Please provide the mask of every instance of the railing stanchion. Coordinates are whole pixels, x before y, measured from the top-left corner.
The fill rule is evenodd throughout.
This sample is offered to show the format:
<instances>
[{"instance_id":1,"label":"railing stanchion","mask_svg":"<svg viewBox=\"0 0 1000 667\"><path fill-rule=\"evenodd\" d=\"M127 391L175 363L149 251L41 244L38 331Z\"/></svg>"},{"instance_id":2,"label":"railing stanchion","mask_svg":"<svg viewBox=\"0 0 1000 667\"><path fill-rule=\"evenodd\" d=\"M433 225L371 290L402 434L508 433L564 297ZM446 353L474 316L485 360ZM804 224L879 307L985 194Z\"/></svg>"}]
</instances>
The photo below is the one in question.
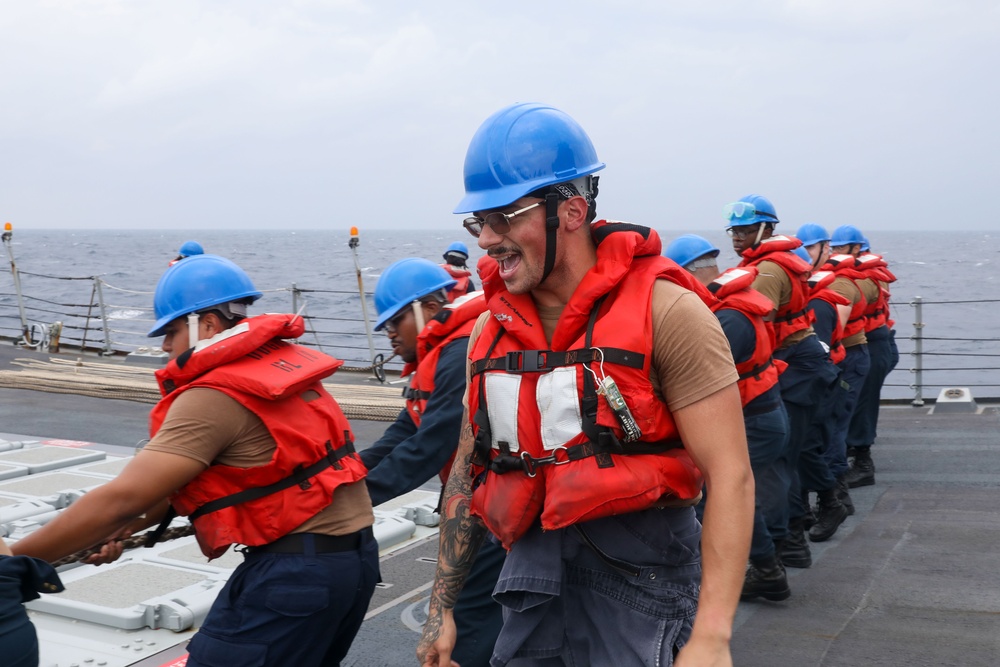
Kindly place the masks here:
<instances>
[{"instance_id":1,"label":"railing stanchion","mask_svg":"<svg viewBox=\"0 0 1000 667\"><path fill-rule=\"evenodd\" d=\"M914 390L915 394L911 404L916 407L924 406L924 402L922 396L922 351L922 341L923 343L922 331L924 324L922 320L922 297L916 296L911 304L915 307L914 314L914 333L913 337L914 345L914 369L915 377Z\"/></svg>"},{"instance_id":2,"label":"railing stanchion","mask_svg":"<svg viewBox=\"0 0 1000 667\"><path fill-rule=\"evenodd\" d=\"M104 345L101 354L107 356L114 354L110 333L110 329L101 286L101 278L95 275L94 280L95 291L97 296L104 335Z\"/></svg>"},{"instance_id":3,"label":"railing stanchion","mask_svg":"<svg viewBox=\"0 0 1000 667\"><path fill-rule=\"evenodd\" d=\"M366 296L364 290L362 274L358 255L359 235L357 227L351 227L350 234L349 246L352 252L355 266L362 312L370 355L368 359L374 362L375 354L375 349L373 340L371 323L369 319Z\"/></svg>"},{"instance_id":4,"label":"railing stanchion","mask_svg":"<svg viewBox=\"0 0 1000 667\"><path fill-rule=\"evenodd\" d=\"M29 333L29 329L26 317L24 302L20 281L20 277L12 250L11 240L12 238L12 227L11 223L7 222L2 235L2 242L5 247L10 261L12 277L14 285L19 314L22 333L22 343L30 343Z\"/></svg>"}]
</instances>

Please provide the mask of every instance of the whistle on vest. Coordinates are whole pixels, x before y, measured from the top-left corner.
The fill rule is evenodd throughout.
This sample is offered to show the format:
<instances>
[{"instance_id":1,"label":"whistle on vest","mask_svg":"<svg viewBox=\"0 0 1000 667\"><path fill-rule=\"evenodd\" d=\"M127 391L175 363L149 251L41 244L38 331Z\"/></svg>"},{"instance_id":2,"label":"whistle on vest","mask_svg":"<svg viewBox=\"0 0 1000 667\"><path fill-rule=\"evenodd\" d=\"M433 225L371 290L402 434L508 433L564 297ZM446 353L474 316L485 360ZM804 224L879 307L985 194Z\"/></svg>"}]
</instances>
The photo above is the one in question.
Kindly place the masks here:
<instances>
[{"instance_id":1,"label":"whistle on vest","mask_svg":"<svg viewBox=\"0 0 1000 667\"><path fill-rule=\"evenodd\" d=\"M604 398L611 409L624 432L624 442L634 442L641 438L642 432L630 411L615 381L609 376L605 376L597 385L596 393Z\"/></svg>"}]
</instances>

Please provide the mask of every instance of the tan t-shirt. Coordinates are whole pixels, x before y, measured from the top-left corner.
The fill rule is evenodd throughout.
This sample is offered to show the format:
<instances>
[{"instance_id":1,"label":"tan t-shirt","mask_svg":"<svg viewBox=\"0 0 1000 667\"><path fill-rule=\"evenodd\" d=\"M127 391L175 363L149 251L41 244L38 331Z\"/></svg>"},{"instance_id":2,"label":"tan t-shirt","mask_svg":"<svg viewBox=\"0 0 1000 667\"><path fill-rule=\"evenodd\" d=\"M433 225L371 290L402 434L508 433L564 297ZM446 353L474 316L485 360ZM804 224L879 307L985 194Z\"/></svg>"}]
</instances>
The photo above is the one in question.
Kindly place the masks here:
<instances>
[{"instance_id":1,"label":"tan t-shirt","mask_svg":"<svg viewBox=\"0 0 1000 667\"><path fill-rule=\"evenodd\" d=\"M695 294L667 280L658 280L654 285L652 298L653 352L650 377L655 396L665 401L671 412L691 405L738 380L728 342L717 319ZM538 308L547 340L550 341L563 308ZM470 338L470 351L490 315L486 312L478 320ZM468 395L464 402L468 406Z\"/></svg>"},{"instance_id":2,"label":"tan t-shirt","mask_svg":"<svg viewBox=\"0 0 1000 667\"><path fill-rule=\"evenodd\" d=\"M873 303L879 297L879 288L875 281L867 278L856 281L845 276L840 275L835 278L829 287L834 292L850 300L852 308L863 298L866 303ZM842 343L845 348L868 343L864 329L844 339Z\"/></svg>"},{"instance_id":3,"label":"tan t-shirt","mask_svg":"<svg viewBox=\"0 0 1000 667\"><path fill-rule=\"evenodd\" d=\"M144 449L183 456L201 462L206 468L213 463L223 465L247 468L266 464L272 457L276 444L263 422L252 412L234 399L215 389L198 387L184 391L172 404L160 429ZM365 483L361 481L339 486L336 490L331 505L295 529L292 533L307 532L329 535L343 535L353 533L374 523L371 501Z\"/></svg>"},{"instance_id":4,"label":"tan t-shirt","mask_svg":"<svg viewBox=\"0 0 1000 667\"><path fill-rule=\"evenodd\" d=\"M772 261L765 260L755 265L758 270L758 275L752 284L752 288L762 294L770 300L776 310L789 302L792 296L792 286L791 279L780 265ZM797 343L810 335L814 334L814 329L810 326L805 329L797 331L789 335L779 343L778 349L784 349Z\"/></svg>"}]
</instances>

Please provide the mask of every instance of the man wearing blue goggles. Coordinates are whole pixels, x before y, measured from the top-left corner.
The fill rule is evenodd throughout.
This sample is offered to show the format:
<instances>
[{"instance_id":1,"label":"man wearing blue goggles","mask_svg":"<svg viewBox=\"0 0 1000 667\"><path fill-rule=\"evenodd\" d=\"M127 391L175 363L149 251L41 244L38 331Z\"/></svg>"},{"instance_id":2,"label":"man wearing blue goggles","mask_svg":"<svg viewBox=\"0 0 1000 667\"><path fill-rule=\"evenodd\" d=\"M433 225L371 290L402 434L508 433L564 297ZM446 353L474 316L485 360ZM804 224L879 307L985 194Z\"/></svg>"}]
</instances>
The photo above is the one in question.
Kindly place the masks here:
<instances>
[{"instance_id":1,"label":"man wearing blue goggles","mask_svg":"<svg viewBox=\"0 0 1000 667\"><path fill-rule=\"evenodd\" d=\"M734 249L742 258L740 267L755 266L759 271L751 287L767 297L774 306L771 315L778 343L774 357L788 363L788 368L780 375L779 386L789 420L789 437L785 459L788 484L787 505L787 531L772 530L783 566L803 568L811 565L811 552L805 535L808 506L803 500L804 492L813 491L827 504L826 511L834 520L819 537L826 540L846 516L847 511L837 494L837 482L821 453L822 438L813 437L813 419L828 388L836 379L838 372L819 342L811 325L811 312L808 308L809 290L807 281L811 266L791 252L802 245L799 239L773 233L779 220L773 205L766 197L754 194L726 206L724 212ZM756 583L748 582L743 594L754 594Z\"/></svg>"}]
</instances>

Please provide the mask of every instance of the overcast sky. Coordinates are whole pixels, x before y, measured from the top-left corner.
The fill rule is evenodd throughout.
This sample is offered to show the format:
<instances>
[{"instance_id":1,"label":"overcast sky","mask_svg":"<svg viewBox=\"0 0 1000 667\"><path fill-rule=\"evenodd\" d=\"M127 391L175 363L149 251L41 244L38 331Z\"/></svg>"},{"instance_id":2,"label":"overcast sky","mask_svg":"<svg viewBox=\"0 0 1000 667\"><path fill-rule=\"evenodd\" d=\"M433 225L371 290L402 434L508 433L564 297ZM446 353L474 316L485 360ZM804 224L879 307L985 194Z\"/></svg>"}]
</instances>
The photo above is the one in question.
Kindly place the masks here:
<instances>
[{"instance_id":1,"label":"overcast sky","mask_svg":"<svg viewBox=\"0 0 1000 667\"><path fill-rule=\"evenodd\" d=\"M753 191L770 197L788 233L809 220L832 227L848 221L870 230L998 228L990 203L998 200L1000 2L951 0L701 0L533 2L249 0L0 0L0 220L28 228L349 228L447 228L461 223L451 212L462 195L462 160L475 129L494 110L516 101L541 101L565 110L586 128L603 162L599 214L670 230L722 226L721 207Z\"/></svg>"}]
</instances>

